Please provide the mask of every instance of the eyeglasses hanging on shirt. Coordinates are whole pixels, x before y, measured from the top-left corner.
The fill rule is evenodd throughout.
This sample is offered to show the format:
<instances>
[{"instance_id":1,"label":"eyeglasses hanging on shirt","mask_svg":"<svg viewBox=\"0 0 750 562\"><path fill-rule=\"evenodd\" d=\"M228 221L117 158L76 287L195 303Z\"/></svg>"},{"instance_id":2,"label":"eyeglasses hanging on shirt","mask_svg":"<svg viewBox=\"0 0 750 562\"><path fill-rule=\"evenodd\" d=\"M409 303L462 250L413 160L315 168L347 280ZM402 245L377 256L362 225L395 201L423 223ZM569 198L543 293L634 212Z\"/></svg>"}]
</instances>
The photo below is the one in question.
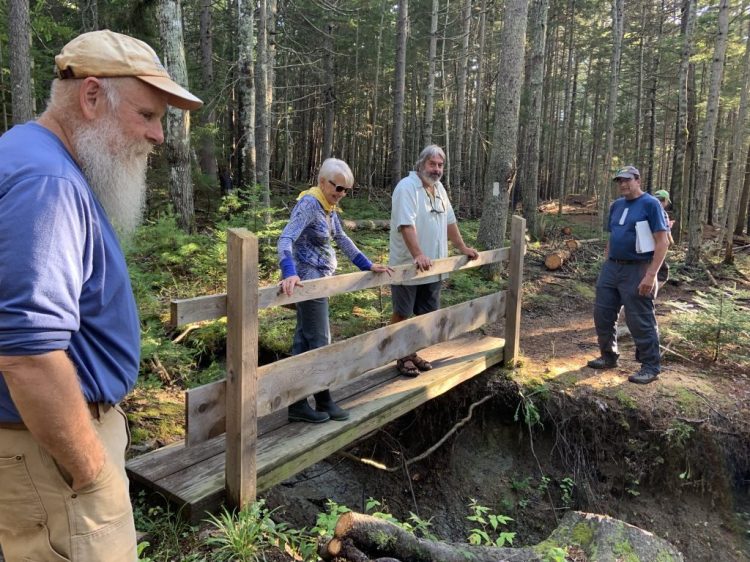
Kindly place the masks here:
<instances>
[{"instance_id":1,"label":"eyeglasses hanging on shirt","mask_svg":"<svg viewBox=\"0 0 750 562\"><path fill-rule=\"evenodd\" d=\"M445 205L437 190L433 198L429 192L425 186L425 191L430 201L431 208L429 212L438 215L446 212Z\"/></svg>"}]
</instances>

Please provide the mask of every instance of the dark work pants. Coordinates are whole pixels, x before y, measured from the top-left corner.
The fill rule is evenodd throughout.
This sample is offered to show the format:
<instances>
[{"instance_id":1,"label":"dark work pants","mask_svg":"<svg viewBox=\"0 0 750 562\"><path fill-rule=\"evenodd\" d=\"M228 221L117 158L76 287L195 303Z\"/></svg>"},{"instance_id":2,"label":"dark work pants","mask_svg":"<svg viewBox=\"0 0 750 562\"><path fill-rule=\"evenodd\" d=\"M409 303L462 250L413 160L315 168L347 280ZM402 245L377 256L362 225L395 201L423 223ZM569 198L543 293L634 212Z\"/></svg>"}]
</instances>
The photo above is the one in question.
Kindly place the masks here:
<instances>
[{"instance_id":1,"label":"dark work pants","mask_svg":"<svg viewBox=\"0 0 750 562\"><path fill-rule=\"evenodd\" d=\"M642 297L638 292L638 287L650 263L619 264L611 260L605 260L597 282L594 315L594 320L600 349L603 356L613 358L619 356L616 331L618 314L621 308L625 308L626 322L634 341L643 370L648 373L660 373L660 360L658 330L654 309L654 294Z\"/></svg>"}]
</instances>

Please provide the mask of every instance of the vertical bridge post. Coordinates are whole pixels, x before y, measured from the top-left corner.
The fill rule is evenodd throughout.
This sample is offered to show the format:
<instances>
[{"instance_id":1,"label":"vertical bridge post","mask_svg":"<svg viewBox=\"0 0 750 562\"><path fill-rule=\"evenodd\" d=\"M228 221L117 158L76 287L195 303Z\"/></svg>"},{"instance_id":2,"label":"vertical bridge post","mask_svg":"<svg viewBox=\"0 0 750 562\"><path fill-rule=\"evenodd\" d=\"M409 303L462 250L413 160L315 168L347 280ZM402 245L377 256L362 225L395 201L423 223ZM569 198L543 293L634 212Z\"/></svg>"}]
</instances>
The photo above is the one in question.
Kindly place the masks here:
<instances>
[{"instance_id":1,"label":"vertical bridge post","mask_svg":"<svg viewBox=\"0 0 750 562\"><path fill-rule=\"evenodd\" d=\"M257 387L258 321L258 239L246 229L229 229L227 235L227 374L226 397L226 484L227 498L230 505L240 508L256 500Z\"/></svg>"},{"instance_id":2,"label":"vertical bridge post","mask_svg":"<svg viewBox=\"0 0 750 562\"><path fill-rule=\"evenodd\" d=\"M525 238L526 222L524 218L514 215L512 219L511 234L511 243L509 261L509 282L507 297L505 332L504 363L507 368L514 368L518 360L519 350L523 270L525 247Z\"/></svg>"}]
</instances>

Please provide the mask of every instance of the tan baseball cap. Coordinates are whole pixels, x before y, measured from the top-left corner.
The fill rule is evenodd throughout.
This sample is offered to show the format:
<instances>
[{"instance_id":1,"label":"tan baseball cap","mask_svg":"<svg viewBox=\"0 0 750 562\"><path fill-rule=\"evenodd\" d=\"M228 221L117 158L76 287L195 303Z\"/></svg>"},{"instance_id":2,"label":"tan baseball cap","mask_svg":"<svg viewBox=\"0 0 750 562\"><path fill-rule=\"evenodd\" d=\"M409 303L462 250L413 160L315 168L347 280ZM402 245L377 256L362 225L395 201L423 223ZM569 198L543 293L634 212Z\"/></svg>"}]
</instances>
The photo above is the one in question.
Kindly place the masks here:
<instances>
[{"instance_id":1,"label":"tan baseball cap","mask_svg":"<svg viewBox=\"0 0 750 562\"><path fill-rule=\"evenodd\" d=\"M146 43L132 37L106 30L83 33L64 46L60 54L54 58L59 79L95 77L134 77L168 94L168 104L182 109L191 110L200 108L203 104L201 100L172 80L153 49Z\"/></svg>"}]
</instances>

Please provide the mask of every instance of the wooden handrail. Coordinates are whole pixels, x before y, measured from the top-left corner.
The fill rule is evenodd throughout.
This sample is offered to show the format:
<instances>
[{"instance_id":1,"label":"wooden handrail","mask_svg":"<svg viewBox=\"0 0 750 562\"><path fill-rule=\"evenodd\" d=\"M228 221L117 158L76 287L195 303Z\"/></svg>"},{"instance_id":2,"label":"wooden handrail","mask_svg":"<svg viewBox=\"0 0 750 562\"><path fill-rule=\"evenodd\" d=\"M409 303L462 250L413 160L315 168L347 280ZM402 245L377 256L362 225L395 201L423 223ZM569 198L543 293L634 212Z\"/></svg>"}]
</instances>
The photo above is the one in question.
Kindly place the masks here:
<instances>
[{"instance_id":1,"label":"wooden handrail","mask_svg":"<svg viewBox=\"0 0 750 562\"><path fill-rule=\"evenodd\" d=\"M446 273L473 268L497 262L502 263L508 261L511 249L504 248L480 252L477 260L469 260L465 255L433 260L433 266L428 272L418 272L412 264L394 267L394 272L391 276L369 272L360 272L327 277L303 282L304 286L296 289L292 296L279 294L277 285L263 287L258 290L258 309L282 305L385 285ZM175 327L193 322L216 319L226 316L227 297L226 293L186 299L171 300L171 325Z\"/></svg>"}]
</instances>

